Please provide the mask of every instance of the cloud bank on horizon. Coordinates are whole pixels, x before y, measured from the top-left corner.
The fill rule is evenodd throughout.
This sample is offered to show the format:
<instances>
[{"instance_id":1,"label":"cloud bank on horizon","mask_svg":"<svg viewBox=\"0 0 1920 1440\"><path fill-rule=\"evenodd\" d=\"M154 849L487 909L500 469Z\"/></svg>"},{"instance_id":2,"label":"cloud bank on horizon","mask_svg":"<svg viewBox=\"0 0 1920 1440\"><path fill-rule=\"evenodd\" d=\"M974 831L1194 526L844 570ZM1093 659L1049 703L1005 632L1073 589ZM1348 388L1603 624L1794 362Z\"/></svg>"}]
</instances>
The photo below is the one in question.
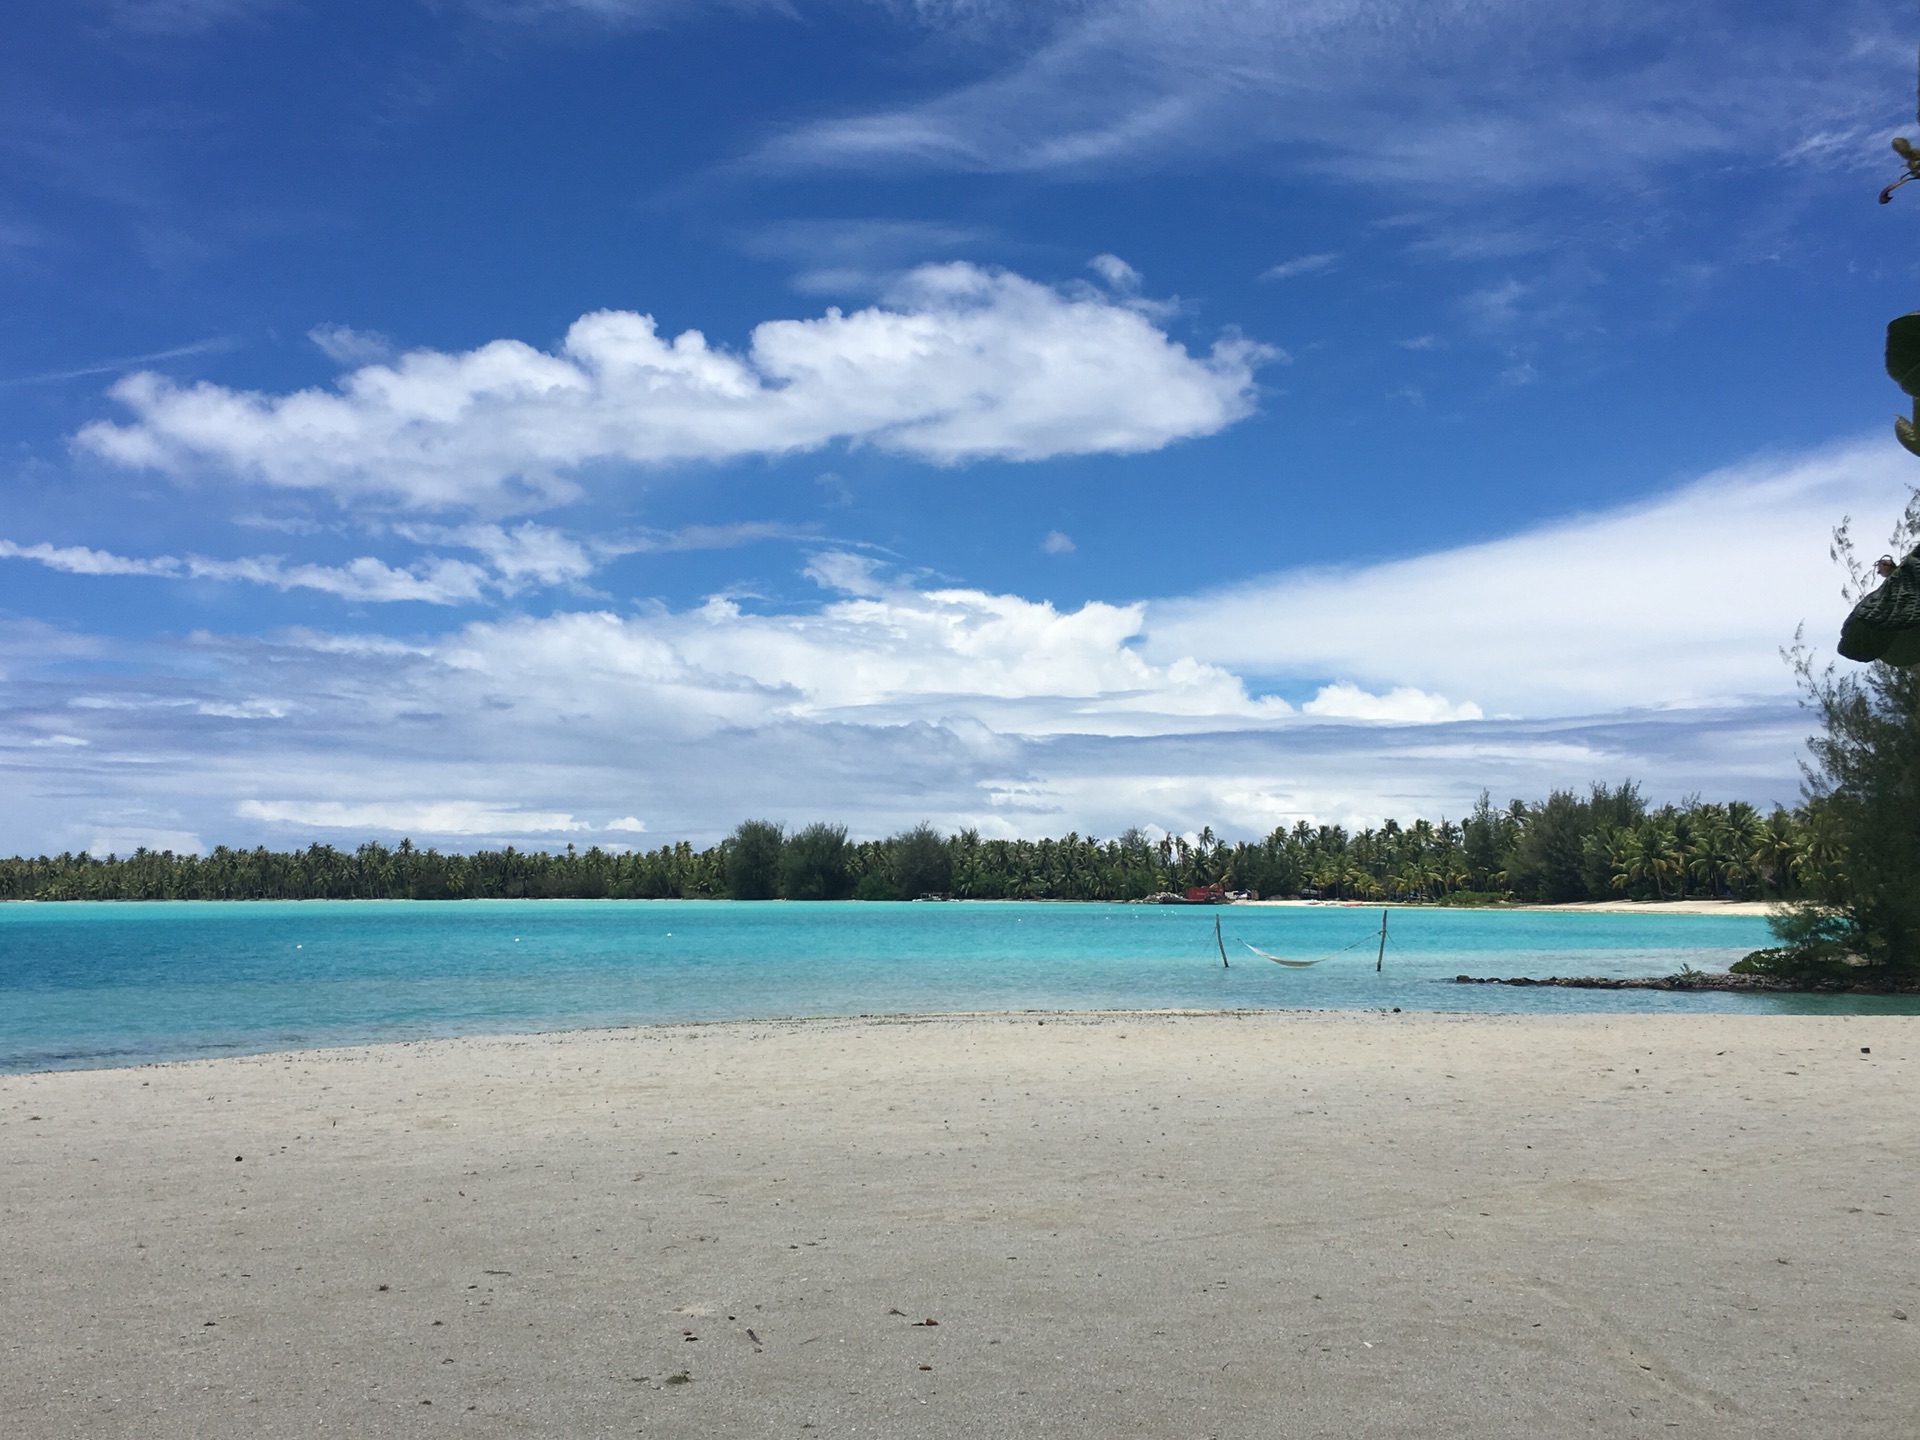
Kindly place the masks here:
<instances>
[{"instance_id":1,"label":"cloud bank on horizon","mask_svg":"<svg viewBox=\"0 0 1920 1440\"><path fill-rule=\"evenodd\" d=\"M331 29L295 6L127 1L79 17L37 15L8 55L0 217L0 406L7 508L0 535L0 851L410 836L440 844L636 844L719 835L749 813L884 832L922 819L1002 834L1374 823L1632 775L1653 793L1793 801L1805 728L1780 651L1802 624L1822 644L1843 610L1826 536L1849 513L1870 534L1905 503L1909 462L1886 440L1874 332L1920 285L1898 220L1870 205L1887 128L1911 107L1907 39L1871 6L1643 8L1478 0L1439 12L1399 0L771 5L584 0L341 9Z\"/></svg>"},{"instance_id":2,"label":"cloud bank on horizon","mask_svg":"<svg viewBox=\"0 0 1920 1440\"><path fill-rule=\"evenodd\" d=\"M49 824L59 796L116 777L94 839L176 842L240 822L275 837L375 830L455 843L567 838L625 845L635 824L659 835L716 834L749 810L886 825L908 811L998 834L1120 828L1145 814L1179 829L1213 822L1259 832L1303 818L1364 825L1401 812L1461 813L1464 783L1533 793L1563 782L1567 768L1792 801L1780 761L1805 729L1778 646L1805 619L1840 606L1818 525L1837 509L1874 494L1894 464L1876 445L1709 476L1663 501L1384 565L1280 575L1213 594L1061 608L1014 595L910 583L864 556L822 550L806 568L828 597L817 607L769 615L719 596L686 611L564 610L481 619L426 637L292 630L254 640L208 635L134 649L17 626L1 654L17 698L0 731L15 758L27 752ZM1753 593L1725 581L1757 559L1779 583ZM1257 684L1275 680L1305 687L1297 704Z\"/></svg>"}]
</instances>

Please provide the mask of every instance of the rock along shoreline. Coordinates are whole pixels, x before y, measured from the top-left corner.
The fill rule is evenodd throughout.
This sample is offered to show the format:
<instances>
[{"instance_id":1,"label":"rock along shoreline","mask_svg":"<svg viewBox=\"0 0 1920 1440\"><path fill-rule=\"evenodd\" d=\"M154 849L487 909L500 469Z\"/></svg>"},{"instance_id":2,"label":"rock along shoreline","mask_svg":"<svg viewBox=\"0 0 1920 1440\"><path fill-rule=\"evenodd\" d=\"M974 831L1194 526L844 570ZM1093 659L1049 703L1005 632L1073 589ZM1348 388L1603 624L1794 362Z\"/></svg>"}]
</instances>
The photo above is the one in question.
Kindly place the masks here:
<instances>
[{"instance_id":1,"label":"rock along shoreline","mask_svg":"<svg viewBox=\"0 0 1920 1440\"><path fill-rule=\"evenodd\" d=\"M1693 972L1655 977L1550 976L1545 978L1523 977L1477 977L1465 974L1457 975L1452 983L1525 987L1542 986L1587 989L1637 989L1671 991L1722 991L1792 993L1838 993L1895 995L1920 995L1920 981L1878 982L1819 981L1799 982L1766 976L1733 974L1726 972Z\"/></svg>"}]
</instances>

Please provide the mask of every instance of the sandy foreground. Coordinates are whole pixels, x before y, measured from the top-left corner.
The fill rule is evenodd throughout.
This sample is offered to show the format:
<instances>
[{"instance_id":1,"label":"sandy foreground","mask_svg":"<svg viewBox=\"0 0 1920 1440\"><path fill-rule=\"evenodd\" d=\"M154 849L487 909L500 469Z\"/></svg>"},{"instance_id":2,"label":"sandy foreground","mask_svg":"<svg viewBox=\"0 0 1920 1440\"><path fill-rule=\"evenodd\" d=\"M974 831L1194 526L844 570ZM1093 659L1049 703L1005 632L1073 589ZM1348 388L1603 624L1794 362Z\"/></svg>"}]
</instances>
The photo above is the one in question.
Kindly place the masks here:
<instances>
[{"instance_id":1,"label":"sandy foreground","mask_svg":"<svg viewBox=\"0 0 1920 1440\"><path fill-rule=\"evenodd\" d=\"M1067 1015L728 1024L435 1042L0 1079L0 1432L18 1437L431 1436L1888 1436L1920 1435L1919 1020L1899 1017L1538 1017L1264 1013Z\"/></svg>"}]
</instances>

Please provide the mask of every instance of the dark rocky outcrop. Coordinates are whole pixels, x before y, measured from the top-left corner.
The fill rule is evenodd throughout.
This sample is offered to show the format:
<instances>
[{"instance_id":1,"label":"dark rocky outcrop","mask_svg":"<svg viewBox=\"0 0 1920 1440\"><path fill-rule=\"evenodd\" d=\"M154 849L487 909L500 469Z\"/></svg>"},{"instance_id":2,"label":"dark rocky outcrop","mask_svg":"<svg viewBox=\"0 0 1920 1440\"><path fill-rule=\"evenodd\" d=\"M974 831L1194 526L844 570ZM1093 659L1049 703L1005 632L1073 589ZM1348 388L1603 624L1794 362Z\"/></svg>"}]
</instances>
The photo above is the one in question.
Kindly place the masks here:
<instances>
[{"instance_id":1,"label":"dark rocky outcrop","mask_svg":"<svg viewBox=\"0 0 1920 1440\"><path fill-rule=\"evenodd\" d=\"M1545 978L1456 976L1453 983L1506 985L1520 987L1544 986L1586 989L1636 989L1674 991L1718 991L1796 993L1920 994L1920 980L1910 978L1869 980L1833 979L1798 981L1770 976L1695 971L1656 977L1551 976Z\"/></svg>"}]
</instances>

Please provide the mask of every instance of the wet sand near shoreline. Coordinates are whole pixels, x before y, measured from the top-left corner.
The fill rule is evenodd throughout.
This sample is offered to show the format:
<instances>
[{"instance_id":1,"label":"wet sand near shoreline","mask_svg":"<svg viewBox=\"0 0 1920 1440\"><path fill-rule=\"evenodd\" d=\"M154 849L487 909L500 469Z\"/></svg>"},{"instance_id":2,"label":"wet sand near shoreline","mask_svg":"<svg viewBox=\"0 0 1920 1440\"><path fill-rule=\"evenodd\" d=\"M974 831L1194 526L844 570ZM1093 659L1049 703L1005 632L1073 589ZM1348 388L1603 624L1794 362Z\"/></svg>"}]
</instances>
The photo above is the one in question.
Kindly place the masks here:
<instances>
[{"instance_id":1,"label":"wet sand near shoreline","mask_svg":"<svg viewBox=\"0 0 1920 1440\"><path fill-rule=\"evenodd\" d=\"M0 1423L16 1436L1050 1436L1908 1436L1920 1432L1920 1250L1915 1221L1920 1021L1899 1016L1470 1016L1264 1013L987 1016L719 1024L427 1042L0 1079Z\"/></svg>"}]
</instances>

